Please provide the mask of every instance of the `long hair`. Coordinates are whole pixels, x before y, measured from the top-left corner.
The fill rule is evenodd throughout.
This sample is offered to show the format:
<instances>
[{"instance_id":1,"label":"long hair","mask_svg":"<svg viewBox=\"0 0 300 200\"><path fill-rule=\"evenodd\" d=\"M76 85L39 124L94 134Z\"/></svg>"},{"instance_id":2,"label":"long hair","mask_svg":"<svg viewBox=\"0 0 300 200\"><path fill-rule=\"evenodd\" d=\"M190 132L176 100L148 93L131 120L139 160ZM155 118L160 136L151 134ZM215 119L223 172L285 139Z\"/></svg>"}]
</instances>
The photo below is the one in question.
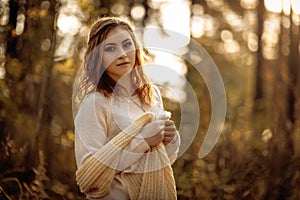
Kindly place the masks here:
<instances>
[{"instance_id":1,"label":"long hair","mask_svg":"<svg viewBox=\"0 0 300 200\"><path fill-rule=\"evenodd\" d=\"M122 18L118 17L104 17L96 20L92 25L89 35L87 45L87 49L84 57L84 61L83 65L91 82L96 85L97 91L103 93L107 97L111 96L116 85L116 83L108 74L105 69L104 65L102 64L103 52L102 44L110 31L118 27L122 28L129 33L132 39L135 46L136 56L135 60L135 64L133 68L130 73L130 78L132 82L134 88L136 88L135 93L140 99L143 105L149 106L153 100L153 90L147 79L142 66L144 64L146 55L145 52L145 48L141 47L134 33L134 26L128 21Z\"/></svg>"}]
</instances>

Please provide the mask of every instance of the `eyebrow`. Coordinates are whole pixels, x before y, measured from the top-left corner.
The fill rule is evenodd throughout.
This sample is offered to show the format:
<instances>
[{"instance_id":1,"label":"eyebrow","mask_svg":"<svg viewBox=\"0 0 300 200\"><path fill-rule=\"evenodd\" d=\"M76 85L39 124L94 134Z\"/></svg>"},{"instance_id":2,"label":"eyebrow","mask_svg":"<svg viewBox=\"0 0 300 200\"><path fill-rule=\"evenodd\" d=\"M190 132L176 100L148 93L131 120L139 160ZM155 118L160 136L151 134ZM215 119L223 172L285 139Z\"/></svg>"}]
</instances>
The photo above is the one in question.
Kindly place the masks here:
<instances>
[{"instance_id":1,"label":"eyebrow","mask_svg":"<svg viewBox=\"0 0 300 200\"><path fill-rule=\"evenodd\" d=\"M130 41L130 39L129 38L125 39L123 42L122 40L122 44L127 43L125 42ZM116 43L107 43L103 46L113 45L116 45Z\"/></svg>"}]
</instances>

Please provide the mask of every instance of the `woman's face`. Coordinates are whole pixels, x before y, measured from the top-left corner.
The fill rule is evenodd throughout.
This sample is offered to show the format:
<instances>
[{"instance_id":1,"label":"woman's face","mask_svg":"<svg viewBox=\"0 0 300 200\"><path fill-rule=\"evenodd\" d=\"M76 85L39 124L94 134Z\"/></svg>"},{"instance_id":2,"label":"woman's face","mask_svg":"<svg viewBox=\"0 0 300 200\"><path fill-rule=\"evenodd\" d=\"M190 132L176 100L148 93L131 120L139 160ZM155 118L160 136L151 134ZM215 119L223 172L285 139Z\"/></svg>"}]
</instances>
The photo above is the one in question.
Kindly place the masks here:
<instances>
[{"instance_id":1,"label":"woman's face","mask_svg":"<svg viewBox=\"0 0 300 200\"><path fill-rule=\"evenodd\" d=\"M122 28L118 27L111 30L108 34L106 38L103 42L103 65L106 69L107 74L117 82L123 75L132 70L135 64L136 53L136 49L132 38L129 32Z\"/></svg>"}]
</instances>

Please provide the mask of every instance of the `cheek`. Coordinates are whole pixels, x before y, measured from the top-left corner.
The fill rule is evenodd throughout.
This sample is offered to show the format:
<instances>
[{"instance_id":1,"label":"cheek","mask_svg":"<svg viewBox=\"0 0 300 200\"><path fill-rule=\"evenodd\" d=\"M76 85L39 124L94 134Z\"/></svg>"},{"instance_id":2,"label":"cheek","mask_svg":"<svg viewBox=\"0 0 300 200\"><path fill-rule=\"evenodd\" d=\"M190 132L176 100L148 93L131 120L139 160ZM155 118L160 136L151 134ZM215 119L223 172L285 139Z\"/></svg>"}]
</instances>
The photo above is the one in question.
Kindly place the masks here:
<instances>
[{"instance_id":1,"label":"cheek","mask_svg":"<svg viewBox=\"0 0 300 200\"><path fill-rule=\"evenodd\" d=\"M136 56L136 52L134 51L133 51L128 54L131 60L135 60Z\"/></svg>"},{"instance_id":2,"label":"cheek","mask_svg":"<svg viewBox=\"0 0 300 200\"><path fill-rule=\"evenodd\" d=\"M114 55L112 54L107 55L109 54L107 54L103 56L103 61L102 62L104 67L107 68L112 64L113 64L113 63L116 59Z\"/></svg>"},{"instance_id":3,"label":"cheek","mask_svg":"<svg viewBox=\"0 0 300 200\"><path fill-rule=\"evenodd\" d=\"M127 55L131 58L135 57L133 58L135 58L136 54L136 48L133 46L131 46L131 47L127 49Z\"/></svg>"}]
</instances>

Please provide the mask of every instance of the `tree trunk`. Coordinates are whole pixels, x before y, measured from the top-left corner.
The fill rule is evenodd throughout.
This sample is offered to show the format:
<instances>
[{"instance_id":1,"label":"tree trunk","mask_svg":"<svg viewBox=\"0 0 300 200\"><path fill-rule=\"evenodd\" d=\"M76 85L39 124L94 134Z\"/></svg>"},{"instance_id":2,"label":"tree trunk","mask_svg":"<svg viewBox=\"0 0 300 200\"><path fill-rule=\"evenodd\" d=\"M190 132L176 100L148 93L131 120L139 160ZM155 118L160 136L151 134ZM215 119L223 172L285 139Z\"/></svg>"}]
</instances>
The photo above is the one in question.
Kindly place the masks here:
<instances>
[{"instance_id":1,"label":"tree trunk","mask_svg":"<svg viewBox=\"0 0 300 200\"><path fill-rule=\"evenodd\" d=\"M290 29L290 42L291 40L290 49L289 60L288 64L289 74L288 93L287 102L287 116L291 123L294 123L296 119L295 110L296 112L296 103L297 93L299 96L299 89L297 86L297 79L299 79L299 68L300 64L299 57L299 47L298 49L299 43L299 26L294 25L293 22L292 16L293 14L291 10L290 19L291 24Z\"/></svg>"},{"instance_id":2,"label":"tree trunk","mask_svg":"<svg viewBox=\"0 0 300 200\"><path fill-rule=\"evenodd\" d=\"M258 15L257 24L257 31L258 43L257 58L256 73L256 77L255 96L255 100L257 104L263 97L263 64L262 45L262 36L263 32L264 14L264 6L263 1L259 1L258 4L257 17Z\"/></svg>"},{"instance_id":3,"label":"tree trunk","mask_svg":"<svg viewBox=\"0 0 300 200\"><path fill-rule=\"evenodd\" d=\"M27 165L27 169L37 165L39 150L45 150L45 135L50 131L45 127L48 127L51 107L49 102L51 90L51 73L54 60L54 55L56 39L56 32L53 28L57 27L56 26L57 2L54 0L50 1L50 6L47 8L43 8L39 0L29 1L28 4L25 28L24 34L21 37L23 45L18 52L20 61L24 63L29 72L27 73L24 81L26 86L28 86L28 92L25 92L25 102L27 102L28 109L35 114L35 123L36 125L32 135L32 141L30 147Z\"/></svg>"}]
</instances>

